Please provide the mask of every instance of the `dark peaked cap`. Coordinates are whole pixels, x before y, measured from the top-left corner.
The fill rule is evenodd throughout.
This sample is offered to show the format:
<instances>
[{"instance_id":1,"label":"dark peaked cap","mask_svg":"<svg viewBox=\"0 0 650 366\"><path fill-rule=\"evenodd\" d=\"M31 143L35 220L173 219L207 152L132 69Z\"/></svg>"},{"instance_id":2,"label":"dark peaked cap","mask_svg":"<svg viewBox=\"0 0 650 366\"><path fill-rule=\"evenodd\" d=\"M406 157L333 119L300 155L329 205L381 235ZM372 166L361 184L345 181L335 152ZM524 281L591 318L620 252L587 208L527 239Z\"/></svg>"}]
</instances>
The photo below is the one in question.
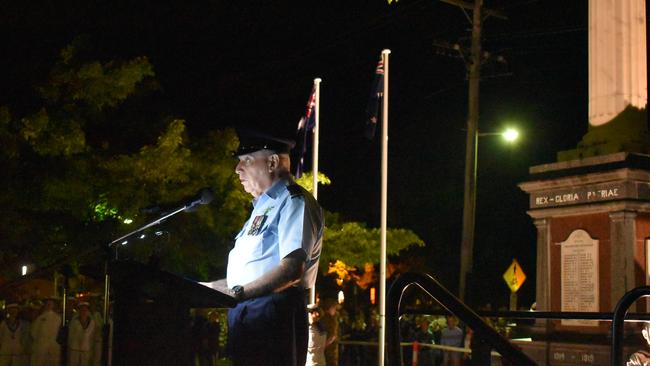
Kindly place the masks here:
<instances>
[{"instance_id":1,"label":"dark peaked cap","mask_svg":"<svg viewBox=\"0 0 650 366\"><path fill-rule=\"evenodd\" d=\"M261 132L249 130L238 130L237 133L239 137L240 143L237 151L233 153L234 156L238 156L255 152L261 150L270 150L279 153L288 153L295 145L295 141L287 139L275 137Z\"/></svg>"}]
</instances>

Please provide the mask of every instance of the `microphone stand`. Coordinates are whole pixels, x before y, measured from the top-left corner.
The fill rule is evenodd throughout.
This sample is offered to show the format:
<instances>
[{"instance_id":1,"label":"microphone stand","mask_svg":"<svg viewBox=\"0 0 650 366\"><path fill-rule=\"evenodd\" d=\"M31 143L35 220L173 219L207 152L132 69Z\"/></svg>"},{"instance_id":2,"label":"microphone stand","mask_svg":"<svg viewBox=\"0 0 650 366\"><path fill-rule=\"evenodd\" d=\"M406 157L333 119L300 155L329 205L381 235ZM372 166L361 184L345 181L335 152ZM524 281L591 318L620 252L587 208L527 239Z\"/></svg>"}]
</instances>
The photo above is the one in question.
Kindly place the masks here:
<instances>
[{"instance_id":1,"label":"microphone stand","mask_svg":"<svg viewBox=\"0 0 650 366\"><path fill-rule=\"evenodd\" d=\"M110 286L109 265L107 260L105 263L105 271L104 302L103 306L104 326L102 327L103 337L101 365L107 366L112 358L110 354L112 350L109 349L109 338L111 338L111 329L113 324L109 323L109 306ZM108 244L108 248L114 248L115 252L114 260L118 261L118 250L120 245L125 245L124 240L153 226L161 224L164 220L181 212L186 211L202 203L195 201L176 209L169 213L164 215L157 219L148 223L143 226L124 235L112 241Z\"/></svg>"},{"instance_id":2,"label":"microphone stand","mask_svg":"<svg viewBox=\"0 0 650 366\"><path fill-rule=\"evenodd\" d=\"M166 214L155 220L150 222L139 228L116 239L109 243L109 247L113 247L115 250L115 260L119 259L118 258L118 243L126 244L122 241L128 238L153 226L157 225L161 223L168 218L188 209L192 208L196 205L189 204L174 210L170 214Z\"/></svg>"}]
</instances>

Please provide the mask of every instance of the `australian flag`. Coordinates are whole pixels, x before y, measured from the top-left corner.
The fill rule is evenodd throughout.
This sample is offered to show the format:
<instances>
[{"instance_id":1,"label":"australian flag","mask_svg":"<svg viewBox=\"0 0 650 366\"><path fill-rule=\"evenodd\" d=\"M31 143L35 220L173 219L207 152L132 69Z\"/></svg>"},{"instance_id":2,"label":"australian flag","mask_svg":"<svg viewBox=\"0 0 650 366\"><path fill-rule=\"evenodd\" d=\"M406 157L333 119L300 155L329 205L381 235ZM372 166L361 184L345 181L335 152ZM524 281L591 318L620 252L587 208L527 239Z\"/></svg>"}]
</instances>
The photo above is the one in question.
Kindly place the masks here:
<instances>
[{"instance_id":1,"label":"australian flag","mask_svg":"<svg viewBox=\"0 0 650 366\"><path fill-rule=\"evenodd\" d=\"M378 62L368 103L366 110L366 122L364 134L367 139L372 140L374 137L379 118L379 111L383 94L383 82L384 72L383 61L381 58Z\"/></svg>"},{"instance_id":2,"label":"australian flag","mask_svg":"<svg viewBox=\"0 0 650 366\"><path fill-rule=\"evenodd\" d=\"M300 178L304 170L304 161L307 149L308 140L307 137L315 126L315 102L316 84L312 88L311 93L306 106L306 111L304 115L298 123L296 134L296 138L298 145L296 150L297 152L296 161L297 161L295 173L295 178Z\"/></svg>"}]
</instances>

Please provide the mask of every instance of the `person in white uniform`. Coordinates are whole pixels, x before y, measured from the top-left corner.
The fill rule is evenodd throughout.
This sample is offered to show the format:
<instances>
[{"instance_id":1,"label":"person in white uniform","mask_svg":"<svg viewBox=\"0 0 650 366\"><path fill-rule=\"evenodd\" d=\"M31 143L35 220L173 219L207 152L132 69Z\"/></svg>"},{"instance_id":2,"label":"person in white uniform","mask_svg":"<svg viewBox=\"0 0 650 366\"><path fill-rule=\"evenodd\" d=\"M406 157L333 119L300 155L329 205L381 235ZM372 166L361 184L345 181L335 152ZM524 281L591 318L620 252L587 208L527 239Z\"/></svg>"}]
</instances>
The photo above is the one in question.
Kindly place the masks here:
<instances>
[{"instance_id":1,"label":"person in white uniform","mask_svg":"<svg viewBox=\"0 0 650 366\"><path fill-rule=\"evenodd\" d=\"M60 365L61 348L57 340L58 332L61 326L61 316L55 310L55 299L49 298L44 300L42 311L32 323L31 328L31 335L33 342L32 347L31 366L41 366Z\"/></svg>"},{"instance_id":2,"label":"person in white uniform","mask_svg":"<svg viewBox=\"0 0 650 366\"><path fill-rule=\"evenodd\" d=\"M95 332L97 331L95 322L91 316L88 302L80 302L77 308L78 312L72 318L68 326L68 343L67 366L90 366L91 364Z\"/></svg>"},{"instance_id":3,"label":"person in white uniform","mask_svg":"<svg viewBox=\"0 0 650 366\"><path fill-rule=\"evenodd\" d=\"M28 321L19 318L19 305L16 303L10 303L6 306L7 318L0 323L0 366L28 366L29 362L29 357L28 352L30 340L30 326Z\"/></svg>"},{"instance_id":4,"label":"person in white uniform","mask_svg":"<svg viewBox=\"0 0 650 366\"><path fill-rule=\"evenodd\" d=\"M646 346L646 349L639 350L631 355L629 359L626 363L626 366L650 366L650 352ZM642 332L642 336L649 346L650 344L650 322L644 322Z\"/></svg>"},{"instance_id":5,"label":"person in white uniform","mask_svg":"<svg viewBox=\"0 0 650 366\"><path fill-rule=\"evenodd\" d=\"M92 310L91 315L95 323L96 330L94 335L91 365L96 366L100 366L102 358L103 338L103 330L104 322L103 317L100 311L97 303L91 303Z\"/></svg>"},{"instance_id":6,"label":"person in white uniform","mask_svg":"<svg viewBox=\"0 0 650 366\"><path fill-rule=\"evenodd\" d=\"M307 305L309 318L309 336L306 366L322 366L326 365L325 350L327 343L327 333L320 321L320 308L315 304Z\"/></svg>"}]
</instances>

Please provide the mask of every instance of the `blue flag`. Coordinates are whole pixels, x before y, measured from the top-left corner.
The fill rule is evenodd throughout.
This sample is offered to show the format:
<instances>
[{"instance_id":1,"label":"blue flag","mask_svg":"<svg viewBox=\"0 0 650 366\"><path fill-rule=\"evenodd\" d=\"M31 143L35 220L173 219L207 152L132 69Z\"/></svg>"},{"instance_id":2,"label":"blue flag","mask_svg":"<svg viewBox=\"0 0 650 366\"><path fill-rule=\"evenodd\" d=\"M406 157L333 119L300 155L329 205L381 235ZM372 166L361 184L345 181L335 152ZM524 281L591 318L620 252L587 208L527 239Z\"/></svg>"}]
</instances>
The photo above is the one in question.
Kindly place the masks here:
<instances>
[{"instance_id":1,"label":"blue flag","mask_svg":"<svg viewBox=\"0 0 650 366\"><path fill-rule=\"evenodd\" d=\"M300 178L300 177L304 171L304 161L307 149L308 140L307 137L310 131L312 131L315 126L315 100L316 86L314 85L307 103L305 115L299 120L296 133L298 145L296 151L300 154L296 156L296 161L297 161L295 173L295 178Z\"/></svg>"},{"instance_id":2,"label":"blue flag","mask_svg":"<svg viewBox=\"0 0 650 366\"><path fill-rule=\"evenodd\" d=\"M375 132L379 119L379 111L383 95L383 80L384 72L383 61L381 58L378 62L368 103L366 110L366 122L364 134L367 139L371 140L374 138Z\"/></svg>"}]
</instances>

